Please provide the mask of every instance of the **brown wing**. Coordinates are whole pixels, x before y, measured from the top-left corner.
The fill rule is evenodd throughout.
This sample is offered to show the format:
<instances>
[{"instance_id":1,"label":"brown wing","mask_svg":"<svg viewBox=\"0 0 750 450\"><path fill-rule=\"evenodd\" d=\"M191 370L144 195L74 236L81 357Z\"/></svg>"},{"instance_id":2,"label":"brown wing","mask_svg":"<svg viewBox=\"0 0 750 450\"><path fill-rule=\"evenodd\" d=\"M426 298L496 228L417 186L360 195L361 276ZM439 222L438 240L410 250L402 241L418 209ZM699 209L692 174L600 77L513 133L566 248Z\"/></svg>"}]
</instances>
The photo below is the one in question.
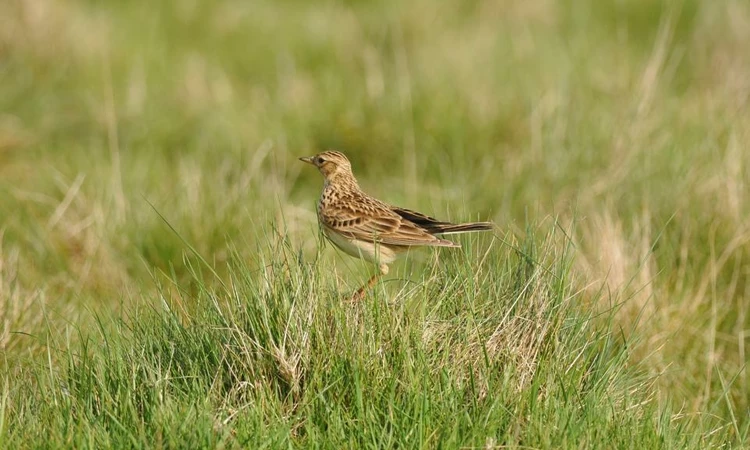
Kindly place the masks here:
<instances>
[{"instance_id":1,"label":"brown wing","mask_svg":"<svg viewBox=\"0 0 750 450\"><path fill-rule=\"evenodd\" d=\"M415 211L400 207L390 206L391 210L403 218L417 225L432 234L441 232L446 227L452 226L453 224L449 222L445 222Z\"/></svg>"},{"instance_id":2,"label":"brown wing","mask_svg":"<svg viewBox=\"0 0 750 450\"><path fill-rule=\"evenodd\" d=\"M432 246L459 247L460 245L434 236L424 229L407 219L393 212L388 205L358 193L352 197L343 197L338 201L328 204L320 214L320 219L323 225L345 236L359 240L399 246L416 246L421 245Z\"/></svg>"},{"instance_id":3,"label":"brown wing","mask_svg":"<svg viewBox=\"0 0 750 450\"><path fill-rule=\"evenodd\" d=\"M494 224L490 222L482 222L454 223L442 221L436 219L418 212L403 208L397 207L390 207L394 212L404 218L414 223L428 232L432 234L448 234L469 232L478 231L486 231L494 229Z\"/></svg>"}]
</instances>

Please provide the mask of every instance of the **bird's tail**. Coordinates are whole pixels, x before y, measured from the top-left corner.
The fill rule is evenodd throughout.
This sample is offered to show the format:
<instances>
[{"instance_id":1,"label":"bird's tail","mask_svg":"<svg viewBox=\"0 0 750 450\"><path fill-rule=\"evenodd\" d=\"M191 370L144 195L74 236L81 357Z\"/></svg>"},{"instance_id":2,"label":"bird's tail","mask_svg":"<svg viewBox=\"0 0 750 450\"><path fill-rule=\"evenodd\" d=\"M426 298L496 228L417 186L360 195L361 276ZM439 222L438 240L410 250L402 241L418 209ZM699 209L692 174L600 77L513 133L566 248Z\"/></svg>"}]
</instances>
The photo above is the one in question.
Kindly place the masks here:
<instances>
[{"instance_id":1,"label":"bird's tail","mask_svg":"<svg viewBox=\"0 0 750 450\"><path fill-rule=\"evenodd\" d=\"M476 222L460 224L456 224L448 222L441 221L426 215L408 209L396 207L392 207L392 211L396 213L432 234L447 234L480 231L485 231L494 229L495 225L490 222Z\"/></svg>"},{"instance_id":2,"label":"bird's tail","mask_svg":"<svg viewBox=\"0 0 750 450\"><path fill-rule=\"evenodd\" d=\"M490 222L471 222L473 223L453 224L448 223L435 226L434 234L453 234L480 231L486 231L494 229L494 224Z\"/></svg>"}]
</instances>

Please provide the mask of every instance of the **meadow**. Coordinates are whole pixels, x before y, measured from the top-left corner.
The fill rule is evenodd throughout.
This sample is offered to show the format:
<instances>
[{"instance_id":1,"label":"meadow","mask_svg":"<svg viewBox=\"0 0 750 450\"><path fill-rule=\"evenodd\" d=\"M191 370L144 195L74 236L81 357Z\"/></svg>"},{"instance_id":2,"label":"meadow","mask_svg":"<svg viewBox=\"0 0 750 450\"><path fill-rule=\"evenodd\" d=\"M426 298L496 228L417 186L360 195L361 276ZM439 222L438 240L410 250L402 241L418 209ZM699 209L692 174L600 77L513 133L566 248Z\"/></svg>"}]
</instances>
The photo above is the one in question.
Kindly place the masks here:
<instances>
[{"instance_id":1,"label":"meadow","mask_svg":"<svg viewBox=\"0 0 750 450\"><path fill-rule=\"evenodd\" d=\"M0 11L0 448L747 448L750 444L750 379L746 346L750 332L750 3L742 0L328 1L169 1L5 0ZM343 302L376 268L340 253L320 237L314 213L323 178L296 158L327 149L345 151L364 190L388 202L454 221L493 220L496 232L458 237L463 248L414 251L360 302Z\"/></svg>"}]
</instances>

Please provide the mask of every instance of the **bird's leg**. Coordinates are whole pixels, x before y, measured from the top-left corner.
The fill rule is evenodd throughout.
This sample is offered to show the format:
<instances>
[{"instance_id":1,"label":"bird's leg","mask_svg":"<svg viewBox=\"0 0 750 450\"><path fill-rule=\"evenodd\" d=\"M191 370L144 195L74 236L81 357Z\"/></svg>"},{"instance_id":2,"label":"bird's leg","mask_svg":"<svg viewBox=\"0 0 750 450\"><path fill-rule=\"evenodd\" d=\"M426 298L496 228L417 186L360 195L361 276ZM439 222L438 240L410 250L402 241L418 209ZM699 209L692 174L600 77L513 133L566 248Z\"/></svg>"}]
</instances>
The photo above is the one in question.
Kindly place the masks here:
<instances>
[{"instance_id":1,"label":"bird's leg","mask_svg":"<svg viewBox=\"0 0 750 450\"><path fill-rule=\"evenodd\" d=\"M357 302L363 299L365 294L367 290L371 289L376 283L381 274L377 273L370 278L366 284L361 287L356 291L355 291L349 299L350 302Z\"/></svg>"},{"instance_id":2,"label":"bird's leg","mask_svg":"<svg viewBox=\"0 0 750 450\"><path fill-rule=\"evenodd\" d=\"M387 274L390 268L385 264L380 264L379 269L381 273L377 273L370 278L367 283L358 289L349 299L350 302L356 302L362 300L367 290L372 289L375 285L380 277Z\"/></svg>"}]
</instances>

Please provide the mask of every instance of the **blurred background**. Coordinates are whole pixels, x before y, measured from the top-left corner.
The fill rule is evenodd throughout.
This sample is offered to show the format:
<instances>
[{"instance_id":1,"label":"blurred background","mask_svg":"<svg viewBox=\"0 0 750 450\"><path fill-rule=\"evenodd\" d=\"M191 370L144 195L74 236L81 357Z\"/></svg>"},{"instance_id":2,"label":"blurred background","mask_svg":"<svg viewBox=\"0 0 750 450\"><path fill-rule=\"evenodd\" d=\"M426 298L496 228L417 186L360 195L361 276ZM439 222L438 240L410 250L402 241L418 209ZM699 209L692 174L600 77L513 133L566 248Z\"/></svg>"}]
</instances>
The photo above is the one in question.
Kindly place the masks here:
<instances>
[{"instance_id":1,"label":"blurred background","mask_svg":"<svg viewBox=\"0 0 750 450\"><path fill-rule=\"evenodd\" d=\"M285 1L117 1L7 0L0 3L0 346L7 362L39 352L46 334L62 333L70 322L86 327L94 314L118 314L157 291L150 272L155 269L185 274L183 238L218 266L232 247L251 261L263 240L282 232L308 256L319 246L314 208L323 181L318 173L296 159L331 147L347 153L364 190L386 201L454 220L494 220L501 228L522 234L526 224L556 219L574 226L576 284L605 308L616 307L622 333L638 337L632 360L654 378L660 398L673 401L684 414L715 415L747 426L750 406L747 365L750 234L748 186L750 179L750 3L740 0L562 0L323 2ZM370 269L350 262L345 270Z\"/></svg>"}]
</instances>

